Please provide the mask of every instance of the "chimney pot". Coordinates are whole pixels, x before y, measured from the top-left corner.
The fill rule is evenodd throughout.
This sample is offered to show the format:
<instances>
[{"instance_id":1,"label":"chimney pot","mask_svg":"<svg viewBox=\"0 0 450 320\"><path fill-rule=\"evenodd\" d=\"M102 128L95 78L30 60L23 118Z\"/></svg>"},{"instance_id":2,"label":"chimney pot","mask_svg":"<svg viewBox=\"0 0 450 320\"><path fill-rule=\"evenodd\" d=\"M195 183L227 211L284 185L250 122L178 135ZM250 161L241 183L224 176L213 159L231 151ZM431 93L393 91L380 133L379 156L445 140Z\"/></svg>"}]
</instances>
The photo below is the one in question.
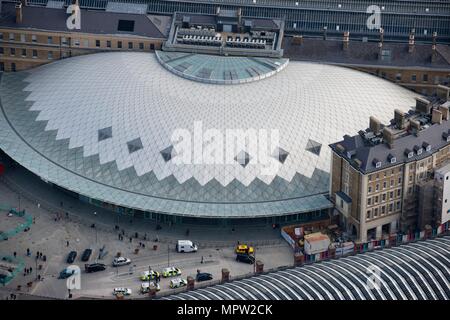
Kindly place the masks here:
<instances>
[{"instance_id":1,"label":"chimney pot","mask_svg":"<svg viewBox=\"0 0 450 320\"><path fill-rule=\"evenodd\" d=\"M381 129L381 124L379 120L376 117L372 116L369 119L369 127L372 132L374 132L375 135L378 135L380 133Z\"/></svg>"},{"instance_id":2,"label":"chimney pot","mask_svg":"<svg viewBox=\"0 0 450 320\"><path fill-rule=\"evenodd\" d=\"M442 119L445 120L449 120L449 111L448 107L444 106L439 106L439 110L442 114Z\"/></svg>"},{"instance_id":3,"label":"chimney pot","mask_svg":"<svg viewBox=\"0 0 450 320\"><path fill-rule=\"evenodd\" d=\"M394 145L394 136L392 130L391 131L388 127L384 127L386 128L383 128L383 140L388 144L389 148L391 148L392 149Z\"/></svg>"},{"instance_id":4,"label":"chimney pot","mask_svg":"<svg viewBox=\"0 0 450 320\"><path fill-rule=\"evenodd\" d=\"M405 128L405 113L398 109L395 109L394 112L394 117L395 123L397 128L401 130Z\"/></svg>"}]
</instances>

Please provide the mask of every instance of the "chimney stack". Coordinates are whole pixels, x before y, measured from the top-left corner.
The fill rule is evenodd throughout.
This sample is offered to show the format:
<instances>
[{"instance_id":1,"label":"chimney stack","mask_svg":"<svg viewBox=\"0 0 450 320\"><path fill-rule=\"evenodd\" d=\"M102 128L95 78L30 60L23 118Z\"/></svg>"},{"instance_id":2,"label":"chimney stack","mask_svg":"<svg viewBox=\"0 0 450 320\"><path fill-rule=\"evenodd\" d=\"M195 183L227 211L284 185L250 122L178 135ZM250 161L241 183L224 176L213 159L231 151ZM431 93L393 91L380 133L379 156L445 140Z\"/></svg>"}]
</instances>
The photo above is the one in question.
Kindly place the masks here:
<instances>
[{"instance_id":1,"label":"chimney stack","mask_svg":"<svg viewBox=\"0 0 450 320\"><path fill-rule=\"evenodd\" d=\"M442 112L436 109L433 109L432 112L432 124L437 124L435 123L441 124L442 122L443 116Z\"/></svg>"},{"instance_id":2,"label":"chimney stack","mask_svg":"<svg viewBox=\"0 0 450 320\"><path fill-rule=\"evenodd\" d=\"M418 113L422 113L429 114L431 110L430 101L420 97L417 97L416 100L416 112Z\"/></svg>"},{"instance_id":3,"label":"chimney stack","mask_svg":"<svg viewBox=\"0 0 450 320\"><path fill-rule=\"evenodd\" d=\"M22 3L17 3L15 7L16 15L16 24L21 24L23 19L23 7Z\"/></svg>"},{"instance_id":4,"label":"chimney stack","mask_svg":"<svg viewBox=\"0 0 450 320\"><path fill-rule=\"evenodd\" d=\"M438 85L436 88L436 93L439 98L445 100L443 101L448 101L450 97L450 87L449 87L442 85Z\"/></svg>"},{"instance_id":5,"label":"chimney stack","mask_svg":"<svg viewBox=\"0 0 450 320\"><path fill-rule=\"evenodd\" d=\"M415 120L411 120L410 123L410 127L413 134L417 136L419 135L420 128L420 124L419 122Z\"/></svg>"},{"instance_id":6,"label":"chimney stack","mask_svg":"<svg viewBox=\"0 0 450 320\"><path fill-rule=\"evenodd\" d=\"M412 29L409 35L408 52L409 54L413 53L415 45L415 29Z\"/></svg>"},{"instance_id":7,"label":"chimney stack","mask_svg":"<svg viewBox=\"0 0 450 320\"><path fill-rule=\"evenodd\" d=\"M349 31L345 31L343 37L343 50L348 50L349 46Z\"/></svg>"},{"instance_id":8,"label":"chimney stack","mask_svg":"<svg viewBox=\"0 0 450 320\"><path fill-rule=\"evenodd\" d=\"M441 106L443 105L439 106L439 110L442 114L443 121L444 120L449 120L449 108L445 106Z\"/></svg>"},{"instance_id":9,"label":"chimney stack","mask_svg":"<svg viewBox=\"0 0 450 320\"><path fill-rule=\"evenodd\" d=\"M392 149L394 145L394 135L392 131L387 127L384 127L383 130L383 140L388 144L389 148L391 148Z\"/></svg>"},{"instance_id":10,"label":"chimney stack","mask_svg":"<svg viewBox=\"0 0 450 320\"><path fill-rule=\"evenodd\" d=\"M436 48L437 40L437 32L433 32L432 37L432 46L431 61L432 63L436 62L437 56L437 46Z\"/></svg>"},{"instance_id":11,"label":"chimney stack","mask_svg":"<svg viewBox=\"0 0 450 320\"><path fill-rule=\"evenodd\" d=\"M292 44L295 45L302 45L303 43L303 36L301 35L294 35L293 37Z\"/></svg>"},{"instance_id":12,"label":"chimney stack","mask_svg":"<svg viewBox=\"0 0 450 320\"><path fill-rule=\"evenodd\" d=\"M369 121L369 127L372 132L376 135L378 135L380 133L381 129L381 124L379 120L373 116L370 116Z\"/></svg>"},{"instance_id":13,"label":"chimney stack","mask_svg":"<svg viewBox=\"0 0 450 320\"><path fill-rule=\"evenodd\" d=\"M395 109L394 112L394 118L396 126L398 129L403 130L405 127L405 115L401 110L397 109Z\"/></svg>"}]
</instances>

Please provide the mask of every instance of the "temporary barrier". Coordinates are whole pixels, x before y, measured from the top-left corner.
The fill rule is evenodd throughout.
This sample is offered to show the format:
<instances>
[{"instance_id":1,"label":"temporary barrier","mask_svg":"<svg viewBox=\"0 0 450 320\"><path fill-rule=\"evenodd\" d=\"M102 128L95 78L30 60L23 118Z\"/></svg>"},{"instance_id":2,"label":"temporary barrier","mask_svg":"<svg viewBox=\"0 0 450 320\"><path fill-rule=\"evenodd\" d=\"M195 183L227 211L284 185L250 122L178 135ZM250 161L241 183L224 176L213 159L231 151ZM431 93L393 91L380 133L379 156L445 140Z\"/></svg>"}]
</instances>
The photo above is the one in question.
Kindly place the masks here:
<instances>
[{"instance_id":1,"label":"temporary barrier","mask_svg":"<svg viewBox=\"0 0 450 320\"><path fill-rule=\"evenodd\" d=\"M3 286L7 285L10 281L16 277L16 275L22 272L25 266L24 261L20 258L17 257L15 258L11 256L0 256L0 270L4 271L0 273L0 282ZM4 268L4 266L8 266L6 271Z\"/></svg>"},{"instance_id":2,"label":"temporary barrier","mask_svg":"<svg viewBox=\"0 0 450 320\"><path fill-rule=\"evenodd\" d=\"M33 223L33 219L31 215L27 214L25 210L19 211L18 211L14 209L9 209L8 206L2 205L0 205L0 211L6 211L16 216L24 219L25 221L21 223L14 228L10 229L6 231L1 231L0 234L0 241L9 239L11 237L31 227L32 223Z\"/></svg>"}]
</instances>

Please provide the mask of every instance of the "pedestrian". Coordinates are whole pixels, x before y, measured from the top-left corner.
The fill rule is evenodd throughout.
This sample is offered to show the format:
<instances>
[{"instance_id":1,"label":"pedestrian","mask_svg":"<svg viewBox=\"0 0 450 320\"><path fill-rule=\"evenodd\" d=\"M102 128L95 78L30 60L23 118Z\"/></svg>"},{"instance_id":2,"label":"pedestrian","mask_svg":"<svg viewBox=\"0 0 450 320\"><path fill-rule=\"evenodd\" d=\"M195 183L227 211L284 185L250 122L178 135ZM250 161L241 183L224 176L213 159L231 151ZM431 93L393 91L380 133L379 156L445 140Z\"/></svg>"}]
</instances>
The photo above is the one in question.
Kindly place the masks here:
<instances>
[{"instance_id":1,"label":"pedestrian","mask_svg":"<svg viewBox=\"0 0 450 320\"><path fill-rule=\"evenodd\" d=\"M145 244L143 242L142 247L145 248Z\"/></svg>"},{"instance_id":2,"label":"pedestrian","mask_svg":"<svg viewBox=\"0 0 450 320\"><path fill-rule=\"evenodd\" d=\"M30 256L30 250L31 249L27 248L27 254L25 255Z\"/></svg>"},{"instance_id":3,"label":"pedestrian","mask_svg":"<svg viewBox=\"0 0 450 320\"><path fill-rule=\"evenodd\" d=\"M39 254L39 258L43 259L42 258L43 254L41 251Z\"/></svg>"},{"instance_id":4,"label":"pedestrian","mask_svg":"<svg viewBox=\"0 0 450 320\"><path fill-rule=\"evenodd\" d=\"M69 247L69 241L67 239L66 246Z\"/></svg>"},{"instance_id":5,"label":"pedestrian","mask_svg":"<svg viewBox=\"0 0 450 320\"><path fill-rule=\"evenodd\" d=\"M63 206L63 202L61 200L60 205L62 208Z\"/></svg>"},{"instance_id":6,"label":"pedestrian","mask_svg":"<svg viewBox=\"0 0 450 320\"><path fill-rule=\"evenodd\" d=\"M201 264L205 263L204 262L204 258L205 257L201 256Z\"/></svg>"},{"instance_id":7,"label":"pedestrian","mask_svg":"<svg viewBox=\"0 0 450 320\"><path fill-rule=\"evenodd\" d=\"M122 229L122 235L125 235L125 231L126 230Z\"/></svg>"},{"instance_id":8,"label":"pedestrian","mask_svg":"<svg viewBox=\"0 0 450 320\"><path fill-rule=\"evenodd\" d=\"M32 267L29 268L30 274L32 273Z\"/></svg>"},{"instance_id":9,"label":"pedestrian","mask_svg":"<svg viewBox=\"0 0 450 320\"><path fill-rule=\"evenodd\" d=\"M136 240L138 237L138 233L136 231L135 236Z\"/></svg>"},{"instance_id":10,"label":"pedestrian","mask_svg":"<svg viewBox=\"0 0 450 320\"><path fill-rule=\"evenodd\" d=\"M14 258L16 258L17 253L15 252L13 252Z\"/></svg>"},{"instance_id":11,"label":"pedestrian","mask_svg":"<svg viewBox=\"0 0 450 320\"><path fill-rule=\"evenodd\" d=\"M69 213L67 211L66 213L66 217L68 220L69 216Z\"/></svg>"},{"instance_id":12,"label":"pedestrian","mask_svg":"<svg viewBox=\"0 0 450 320\"><path fill-rule=\"evenodd\" d=\"M42 280L41 279L41 275L39 273L38 277L38 281Z\"/></svg>"},{"instance_id":13,"label":"pedestrian","mask_svg":"<svg viewBox=\"0 0 450 320\"><path fill-rule=\"evenodd\" d=\"M131 244L132 242L132 237L129 238L130 242Z\"/></svg>"}]
</instances>

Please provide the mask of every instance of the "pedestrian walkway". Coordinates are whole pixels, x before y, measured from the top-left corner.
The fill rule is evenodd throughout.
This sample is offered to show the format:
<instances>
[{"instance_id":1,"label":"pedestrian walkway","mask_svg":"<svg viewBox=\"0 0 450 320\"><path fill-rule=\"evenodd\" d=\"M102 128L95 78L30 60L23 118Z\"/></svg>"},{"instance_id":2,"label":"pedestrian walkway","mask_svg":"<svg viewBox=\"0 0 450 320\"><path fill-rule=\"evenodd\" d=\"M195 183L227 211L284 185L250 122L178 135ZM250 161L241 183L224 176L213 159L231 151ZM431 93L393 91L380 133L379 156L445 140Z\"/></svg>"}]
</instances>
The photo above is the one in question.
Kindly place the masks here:
<instances>
[{"instance_id":1,"label":"pedestrian walkway","mask_svg":"<svg viewBox=\"0 0 450 320\"><path fill-rule=\"evenodd\" d=\"M174 242L179 239L188 238L199 243L201 247L227 246L238 241L245 242L250 242L255 245L275 245L283 242L278 229L273 229L269 226L240 225L232 226L193 225L179 224L166 224L116 213L109 210L86 203L51 185L46 183L38 177L20 166L7 166L5 174L0 179L0 183L4 184L10 189L34 203L40 208L45 209L49 212L66 218L73 222L88 225L94 224L99 229L114 231L114 226L119 226L118 231L124 230L126 237L133 237L137 232L140 238L145 234L149 240L158 239L159 242ZM156 228L159 223L161 230Z\"/></svg>"}]
</instances>

